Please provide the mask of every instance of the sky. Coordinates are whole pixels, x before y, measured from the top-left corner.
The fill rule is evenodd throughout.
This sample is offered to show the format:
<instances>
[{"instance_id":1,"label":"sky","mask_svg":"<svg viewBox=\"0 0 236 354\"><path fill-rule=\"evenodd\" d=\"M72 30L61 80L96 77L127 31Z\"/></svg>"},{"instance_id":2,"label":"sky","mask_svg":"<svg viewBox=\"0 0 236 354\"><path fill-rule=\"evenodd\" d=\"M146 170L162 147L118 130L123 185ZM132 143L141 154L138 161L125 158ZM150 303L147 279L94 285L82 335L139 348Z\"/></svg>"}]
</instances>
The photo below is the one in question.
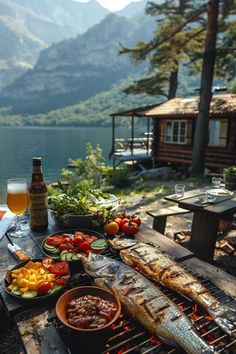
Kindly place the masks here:
<instances>
[{"instance_id":1,"label":"sky","mask_svg":"<svg viewBox=\"0 0 236 354\"><path fill-rule=\"evenodd\" d=\"M104 7L110 10L111 11L117 11L122 9L128 5L129 3L134 2L138 2L142 0L97 0L97 2L101 4ZM88 0L76 0L80 2L86 2L90 0Z\"/></svg>"}]
</instances>

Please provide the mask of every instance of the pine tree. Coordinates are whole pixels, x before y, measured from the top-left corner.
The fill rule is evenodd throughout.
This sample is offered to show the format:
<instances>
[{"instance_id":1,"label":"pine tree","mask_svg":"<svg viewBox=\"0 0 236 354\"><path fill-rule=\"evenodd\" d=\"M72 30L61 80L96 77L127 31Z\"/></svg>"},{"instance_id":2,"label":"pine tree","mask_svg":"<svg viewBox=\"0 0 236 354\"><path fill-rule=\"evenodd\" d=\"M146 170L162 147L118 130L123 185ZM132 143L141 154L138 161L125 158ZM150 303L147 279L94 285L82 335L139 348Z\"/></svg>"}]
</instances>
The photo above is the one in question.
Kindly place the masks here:
<instances>
[{"instance_id":1,"label":"pine tree","mask_svg":"<svg viewBox=\"0 0 236 354\"><path fill-rule=\"evenodd\" d=\"M206 11L206 5L201 1L179 0L177 7L175 0L169 0L160 5L153 2L147 2L146 13L152 16L157 16L158 25L152 40L148 42L139 41L135 48L129 48L122 46L120 50L120 54L129 54L134 63L138 64L144 60L148 60L150 65L148 76L135 82L124 90L127 93L145 93L164 96L169 99L175 97L178 84L178 73L180 62L189 62L193 52L195 53L195 58L200 57L203 47L205 24L204 18L200 16ZM196 66L197 60L191 65Z\"/></svg>"},{"instance_id":2,"label":"pine tree","mask_svg":"<svg viewBox=\"0 0 236 354\"><path fill-rule=\"evenodd\" d=\"M230 23L225 20L230 13L236 9L235 1L223 1L221 8L219 5L219 0L209 0L207 11L208 16L204 50L203 55L203 60L201 74L201 81L200 94L199 111L196 123L194 138L193 152L192 159L191 174L195 176L204 174L205 162L205 156L208 140L209 111L212 94L212 87L217 50L217 46L218 22L222 32L222 30L227 28L227 30L221 37L219 42L224 45L228 41L232 44L234 38L231 33L235 34L234 21ZM228 60L225 67L231 67L235 74L235 62L233 57L230 58L225 56ZM224 72L221 67L220 73L223 77L227 77L228 71ZM218 66L216 65L219 71L219 65L222 61L222 55L218 60ZM221 17L219 21L218 20L219 11L221 13ZM227 49L223 47L222 49Z\"/></svg>"},{"instance_id":3,"label":"pine tree","mask_svg":"<svg viewBox=\"0 0 236 354\"><path fill-rule=\"evenodd\" d=\"M152 2L147 5L146 12L156 16L156 14L165 16L162 23L157 29L152 40L149 43L139 42L136 48L128 48L122 47L120 53L128 53L136 63L144 60L149 59L150 63L150 71L151 75L136 82L127 88L125 92L143 92L165 96L169 98L175 97L177 88L179 63L188 62L191 73L197 73L201 72L201 81L199 111L194 138L192 169L192 174L195 175L203 174L204 170L205 153L208 140L209 109L212 93L212 85L214 74L214 68L217 75L226 79L233 78L236 72L236 66L234 58L236 33L234 16L229 19L229 15L236 14L236 0L209 0L209 2L183 0L179 0L179 4L177 8L175 6L175 1L168 0L160 6ZM205 11L207 14L207 23L204 15ZM169 89L167 94L167 83L169 83Z\"/></svg>"}]
</instances>

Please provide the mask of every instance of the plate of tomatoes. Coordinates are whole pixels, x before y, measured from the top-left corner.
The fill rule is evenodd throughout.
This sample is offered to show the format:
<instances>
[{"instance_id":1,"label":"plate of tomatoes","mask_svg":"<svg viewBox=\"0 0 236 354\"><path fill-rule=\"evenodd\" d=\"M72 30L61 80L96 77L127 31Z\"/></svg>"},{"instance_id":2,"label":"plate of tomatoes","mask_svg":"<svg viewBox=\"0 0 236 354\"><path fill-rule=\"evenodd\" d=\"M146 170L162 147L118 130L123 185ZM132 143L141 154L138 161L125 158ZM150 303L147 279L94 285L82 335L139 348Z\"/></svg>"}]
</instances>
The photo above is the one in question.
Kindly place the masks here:
<instances>
[{"instance_id":1,"label":"plate of tomatoes","mask_svg":"<svg viewBox=\"0 0 236 354\"><path fill-rule=\"evenodd\" d=\"M83 229L79 230L78 229L74 230L63 230L48 236L44 240L42 244L42 249L45 254L53 259L70 262L73 261L79 261L81 258L81 256L87 256L90 252L99 253L103 252L107 248L107 243L103 235L97 232L91 230Z\"/></svg>"},{"instance_id":2,"label":"plate of tomatoes","mask_svg":"<svg viewBox=\"0 0 236 354\"><path fill-rule=\"evenodd\" d=\"M69 263L65 261L56 261L51 258L45 258L41 259L36 259L21 263L17 265L9 271L7 273L4 279L5 289L7 293L16 298L27 300L33 300L46 299L58 293L67 283L70 277Z\"/></svg>"}]
</instances>

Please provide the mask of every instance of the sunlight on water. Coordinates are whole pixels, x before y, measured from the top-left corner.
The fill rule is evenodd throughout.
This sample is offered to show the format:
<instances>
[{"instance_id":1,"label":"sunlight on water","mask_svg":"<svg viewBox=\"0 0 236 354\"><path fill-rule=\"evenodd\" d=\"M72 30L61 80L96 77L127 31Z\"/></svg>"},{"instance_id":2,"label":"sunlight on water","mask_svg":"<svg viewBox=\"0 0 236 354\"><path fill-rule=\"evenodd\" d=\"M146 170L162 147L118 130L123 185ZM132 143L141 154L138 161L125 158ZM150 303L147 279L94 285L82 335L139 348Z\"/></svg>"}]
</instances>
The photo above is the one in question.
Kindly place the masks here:
<instances>
[{"instance_id":1,"label":"sunlight on water","mask_svg":"<svg viewBox=\"0 0 236 354\"><path fill-rule=\"evenodd\" d=\"M92 128L66 127L62 128L34 127L0 127L0 203L5 202L6 188L6 181L8 178L25 177L30 181L32 168L32 156L41 156L43 159L42 163L44 176L46 183L58 180L60 177L60 172L62 168L66 167L69 158L75 159L78 158L84 158L86 154L86 143L91 142L94 148L98 143L103 150L103 154L108 164L109 162L108 156L111 148L111 128L102 128L98 127ZM126 137L130 136L130 132L125 128L120 128L117 132L117 137Z\"/></svg>"}]
</instances>

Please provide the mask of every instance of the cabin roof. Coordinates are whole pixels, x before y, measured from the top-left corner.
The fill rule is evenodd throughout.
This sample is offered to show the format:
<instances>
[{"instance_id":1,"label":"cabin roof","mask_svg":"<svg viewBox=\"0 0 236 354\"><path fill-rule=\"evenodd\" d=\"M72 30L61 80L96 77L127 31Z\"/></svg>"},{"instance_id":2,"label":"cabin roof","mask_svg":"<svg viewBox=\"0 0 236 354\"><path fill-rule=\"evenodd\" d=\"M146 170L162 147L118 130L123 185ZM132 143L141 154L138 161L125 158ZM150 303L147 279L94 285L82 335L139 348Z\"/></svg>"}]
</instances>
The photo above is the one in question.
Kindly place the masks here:
<instances>
[{"instance_id":1,"label":"cabin roof","mask_svg":"<svg viewBox=\"0 0 236 354\"><path fill-rule=\"evenodd\" d=\"M136 116L143 116L141 115L145 116L145 112L148 111L153 108L158 106L160 103L158 104L151 104L144 106L138 107L123 111L120 111L110 114L112 116L131 116L129 117Z\"/></svg>"},{"instance_id":2,"label":"cabin roof","mask_svg":"<svg viewBox=\"0 0 236 354\"><path fill-rule=\"evenodd\" d=\"M150 109L145 111L145 116L160 116L164 117L183 116L193 117L198 115L199 96L191 96L189 97L176 97ZM236 94L218 94L213 96L211 101L210 110L210 116L221 116L232 115L232 114L236 116Z\"/></svg>"},{"instance_id":3,"label":"cabin roof","mask_svg":"<svg viewBox=\"0 0 236 354\"><path fill-rule=\"evenodd\" d=\"M198 116L198 108L200 97L198 96L190 96L188 97L177 97L161 103L140 107L114 113L111 114L111 116L125 116L130 117L135 116L144 117L162 117L171 118L169 117L190 118ZM229 116L228 115L236 117L236 94L218 94L214 96L213 95L210 107L210 117L216 117L214 116L222 117Z\"/></svg>"}]
</instances>

